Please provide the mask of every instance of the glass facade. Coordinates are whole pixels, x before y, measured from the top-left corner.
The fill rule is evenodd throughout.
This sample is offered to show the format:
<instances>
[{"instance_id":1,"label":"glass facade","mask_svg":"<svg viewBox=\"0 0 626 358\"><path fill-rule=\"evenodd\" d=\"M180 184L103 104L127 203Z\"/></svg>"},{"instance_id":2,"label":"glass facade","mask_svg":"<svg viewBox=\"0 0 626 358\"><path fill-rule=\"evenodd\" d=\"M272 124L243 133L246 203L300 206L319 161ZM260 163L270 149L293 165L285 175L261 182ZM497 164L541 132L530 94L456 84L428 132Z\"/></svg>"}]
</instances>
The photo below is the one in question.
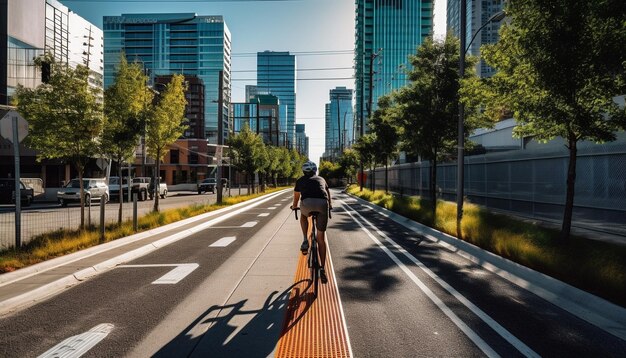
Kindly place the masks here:
<instances>
[{"instance_id":1,"label":"glass facade","mask_svg":"<svg viewBox=\"0 0 626 358\"><path fill-rule=\"evenodd\" d=\"M295 149L301 154L308 158L309 156L309 138L306 134L305 128L305 124L295 124L295 137L296 135L295 144Z\"/></svg>"},{"instance_id":2,"label":"glass facade","mask_svg":"<svg viewBox=\"0 0 626 358\"><path fill-rule=\"evenodd\" d=\"M222 127L224 140L228 139L231 95L231 34L222 16L198 16L192 13L184 14L124 14L120 16L104 16L104 39L105 43L104 66L105 70L104 79L105 89L113 82L116 73L115 69L121 53L125 52L128 60L140 62L148 72L151 79L157 76L165 76L173 74L196 76L204 83L204 137L211 143L216 144L218 139L219 87L219 73L223 71Z\"/></svg>"},{"instance_id":3,"label":"glass facade","mask_svg":"<svg viewBox=\"0 0 626 358\"><path fill-rule=\"evenodd\" d=\"M466 0L466 44L468 44L475 32L495 14L504 9L504 0ZM499 38L499 30L502 22L491 22L485 26L471 44L468 53L474 56L480 56L480 46L483 44L491 44L497 42ZM460 0L448 0L447 7L447 28L452 30L455 36L459 37L460 32L459 28L460 24ZM477 64L477 74L482 77L488 77L494 74L494 69L489 66L481 59Z\"/></svg>"},{"instance_id":4,"label":"glass facade","mask_svg":"<svg viewBox=\"0 0 626 358\"><path fill-rule=\"evenodd\" d=\"M328 156L338 156L342 153L344 148L352 146L354 142L354 121L352 99L352 90L345 87L338 87L330 91L330 102L326 108L326 113L327 117L325 121L326 125L325 150Z\"/></svg>"},{"instance_id":5,"label":"glass facade","mask_svg":"<svg viewBox=\"0 0 626 358\"><path fill-rule=\"evenodd\" d=\"M356 97L356 111L359 122L361 117L366 124L371 89L372 112L376 107L379 97L405 85L407 81L405 71L408 65L408 55L413 54L426 37L431 36L433 28L433 0L356 0L355 59ZM371 67L372 57L376 54ZM372 78L370 82L370 73Z\"/></svg>"},{"instance_id":6,"label":"glass facade","mask_svg":"<svg viewBox=\"0 0 626 358\"><path fill-rule=\"evenodd\" d=\"M246 125L249 126L250 130L261 135L265 143L270 145L287 147L287 124L288 106L280 104L279 99L273 95L258 95L249 102L232 104L233 122L233 127L234 133L240 132Z\"/></svg>"},{"instance_id":7,"label":"glass facade","mask_svg":"<svg viewBox=\"0 0 626 358\"><path fill-rule=\"evenodd\" d=\"M286 128L286 143L289 148L293 148L295 139L296 94L296 61L295 56L285 52L264 51L257 53L257 93L266 93L278 97L280 104L287 107Z\"/></svg>"}]
</instances>

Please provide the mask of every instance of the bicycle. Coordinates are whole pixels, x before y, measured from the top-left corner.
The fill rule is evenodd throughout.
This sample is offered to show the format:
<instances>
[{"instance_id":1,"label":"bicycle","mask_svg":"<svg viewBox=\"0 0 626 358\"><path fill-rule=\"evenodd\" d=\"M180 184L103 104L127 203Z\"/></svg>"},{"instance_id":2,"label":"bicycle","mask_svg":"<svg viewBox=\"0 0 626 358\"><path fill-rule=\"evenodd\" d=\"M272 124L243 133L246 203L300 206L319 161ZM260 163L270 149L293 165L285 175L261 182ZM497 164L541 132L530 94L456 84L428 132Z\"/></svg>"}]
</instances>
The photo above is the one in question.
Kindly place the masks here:
<instances>
[{"instance_id":1,"label":"bicycle","mask_svg":"<svg viewBox=\"0 0 626 358\"><path fill-rule=\"evenodd\" d=\"M308 266L310 270L311 276L311 282L314 288L313 292L315 297L317 297L319 284L320 272L321 266L319 260L317 242L316 223L319 212L315 211L310 212L312 229L311 232L311 244L308 251ZM293 208L296 220L298 220L297 212L301 208Z\"/></svg>"}]
</instances>

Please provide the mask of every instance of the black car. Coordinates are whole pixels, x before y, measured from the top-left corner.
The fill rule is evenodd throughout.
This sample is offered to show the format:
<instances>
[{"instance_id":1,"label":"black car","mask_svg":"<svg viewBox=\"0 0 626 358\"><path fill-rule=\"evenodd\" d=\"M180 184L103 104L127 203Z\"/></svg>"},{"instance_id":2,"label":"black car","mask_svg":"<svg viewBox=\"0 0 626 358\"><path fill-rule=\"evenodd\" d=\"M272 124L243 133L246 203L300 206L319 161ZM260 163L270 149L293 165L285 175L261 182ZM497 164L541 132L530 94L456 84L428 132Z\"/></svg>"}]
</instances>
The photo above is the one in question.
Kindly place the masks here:
<instances>
[{"instance_id":1,"label":"black car","mask_svg":"<svg viewBox=\"0 0 626 358\"><path fill-rule=\"evenodd\" d=\"M7 178L2 178L0 181L0 203L5 204L15 204L15 196L14 192L15 184L15 179ZM21 203L22 206L29 206L32 202L34 195L34 190L26 185L20 181L20 185Z\"/></svg>"},{"instance_id":2,"label":"black car","mask_svg":"<svg viewBox=\"0 0 626 358\"><path fill-rule=\"evenodd\" d=\"M207 178L202 181L202 182L198 184L197 188L198 194L202 194L204 192L208 192L215 193L216 181L216 179L212 178Z\"/></svg>"}]
</instances>

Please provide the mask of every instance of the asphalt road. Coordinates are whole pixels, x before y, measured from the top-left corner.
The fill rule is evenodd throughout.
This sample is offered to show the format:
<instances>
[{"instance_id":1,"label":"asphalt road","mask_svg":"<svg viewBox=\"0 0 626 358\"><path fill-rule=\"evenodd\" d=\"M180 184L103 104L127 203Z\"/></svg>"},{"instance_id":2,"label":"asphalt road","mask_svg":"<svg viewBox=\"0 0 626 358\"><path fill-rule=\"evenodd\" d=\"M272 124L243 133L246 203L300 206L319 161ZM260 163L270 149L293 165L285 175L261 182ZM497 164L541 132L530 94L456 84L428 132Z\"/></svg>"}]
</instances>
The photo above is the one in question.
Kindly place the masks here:
<instances>
[{"instance_id":1,"label":"asphalt road","mask_svg":"<svg viewBox=\"0 0 626 358\"><path fill-rule=\"evenodd\" d=\"M80 224L80 204L71 202L67 207L62 207L56 203L36 203L22 211L21 228L23 242L27 242L31 237L63 228L74 229L78 228ZM175 192L169 193L167 198L159 200L160 210L173 209L195 204L211 204L216 202L216 195L208 193L198 194L194 192ZM0 211L0 248L15 244L15 221L14 206L1 206ZM119 202L111 201L105 205L105 219L107 223L117 222L119 206ZM91 206L85 208L86 221L89 222L90 215L92 224L98 224L100 219L100 205L98 201L94 201ZM138 215L142 216L152 211L154 202L150 200L138 201ZM123 220L131 220L133 216L133 203L123 202ZM232 189L230 193L234 196L239 195L239 189ZM241 188L242 195L247 194L247 188Z\"/></svg>"},{"instance_id":2,"label":"asphalt road","mask_svg":"<svg viewBox=\"0 0 626 358\"><path fill-rule=\"evenodd\" d=\"M531 293L509 282L437 244L422 239L413 232L343 195L337 195L344 201L343 205L335 205L332 225L328 232L338 282L355 357L473 356L496 355L508 357L520 356L585 357L623 357L626 352L626 342L580 319Z\"/></svg>"},{"instance_id":3,"label":"asphalt road","mask_svg":"<svg viewBox=\"0 0 626 358\"><path fill-rule=\"evenodd\" d=\"M336 193L334 216L329 224L328 240L354 357L406 357L429 356L462 357L485 356L623 357L626 352L626 342L580 319L524 289L518 287L435 243L423 240L405 228L342 194ZM119 267L84 282L38 304L0 319L0 357L36 357L66 339L103 324L111 324L112 330L100 343L86 353L84 357L159 356L191 356L203 340L211 341L204 348L204 356L229 356L264 357L272 353L281 320L261 320L247 325L251 331L235 335L236 328L230 323L245 317L252 322L262 313L244 311L245 299L225 307L228 296L247 269L241 251L252 248L259 250L288 220L295 221L288 209L290 193L284 193L260 206L229 218L223 222L129 263L130 267ZM190 273L176 284L154 284L174 266L151 266L158 264L198 264ZM260 275L251 287L250 298L260 286L272 290L273 278ZM277 294L268 296L267 301L286 305L284 287L276 285ZM226 237L237 237L231 244L219 247L209 247ZM284 248L299 256L297 242ZM291 278L293 267L287 264L282 270ZM297 239L298 233L295 223L290 233ZM278 210L267 210L269 205L275 205ZM271 264L282 267L278 261Z\"/></svg>"}]
</instances>

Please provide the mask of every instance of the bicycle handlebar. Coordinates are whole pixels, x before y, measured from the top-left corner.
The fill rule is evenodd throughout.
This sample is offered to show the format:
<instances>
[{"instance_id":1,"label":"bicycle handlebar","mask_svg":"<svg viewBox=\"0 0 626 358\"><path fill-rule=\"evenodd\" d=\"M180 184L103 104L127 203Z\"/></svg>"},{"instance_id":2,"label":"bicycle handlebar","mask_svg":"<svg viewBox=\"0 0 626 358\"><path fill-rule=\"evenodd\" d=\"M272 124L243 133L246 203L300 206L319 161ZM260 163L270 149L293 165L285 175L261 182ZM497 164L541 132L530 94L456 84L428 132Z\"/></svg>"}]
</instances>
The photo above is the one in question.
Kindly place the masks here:
<instances>
[{"instance_id":1,"label":"bicycle handlebar","mask_svg":"<svg viewBox=\"0 0 626 358\"><path fill-rule=\"evenodd\" d=\"M295 208L291 207L291 210L294 211L295 219L298 220L298 216L297 211L301 209L298 207ZM329 219L332 219L332 208L329 207L328 214Z\"/></svg>"}]
</instances>

